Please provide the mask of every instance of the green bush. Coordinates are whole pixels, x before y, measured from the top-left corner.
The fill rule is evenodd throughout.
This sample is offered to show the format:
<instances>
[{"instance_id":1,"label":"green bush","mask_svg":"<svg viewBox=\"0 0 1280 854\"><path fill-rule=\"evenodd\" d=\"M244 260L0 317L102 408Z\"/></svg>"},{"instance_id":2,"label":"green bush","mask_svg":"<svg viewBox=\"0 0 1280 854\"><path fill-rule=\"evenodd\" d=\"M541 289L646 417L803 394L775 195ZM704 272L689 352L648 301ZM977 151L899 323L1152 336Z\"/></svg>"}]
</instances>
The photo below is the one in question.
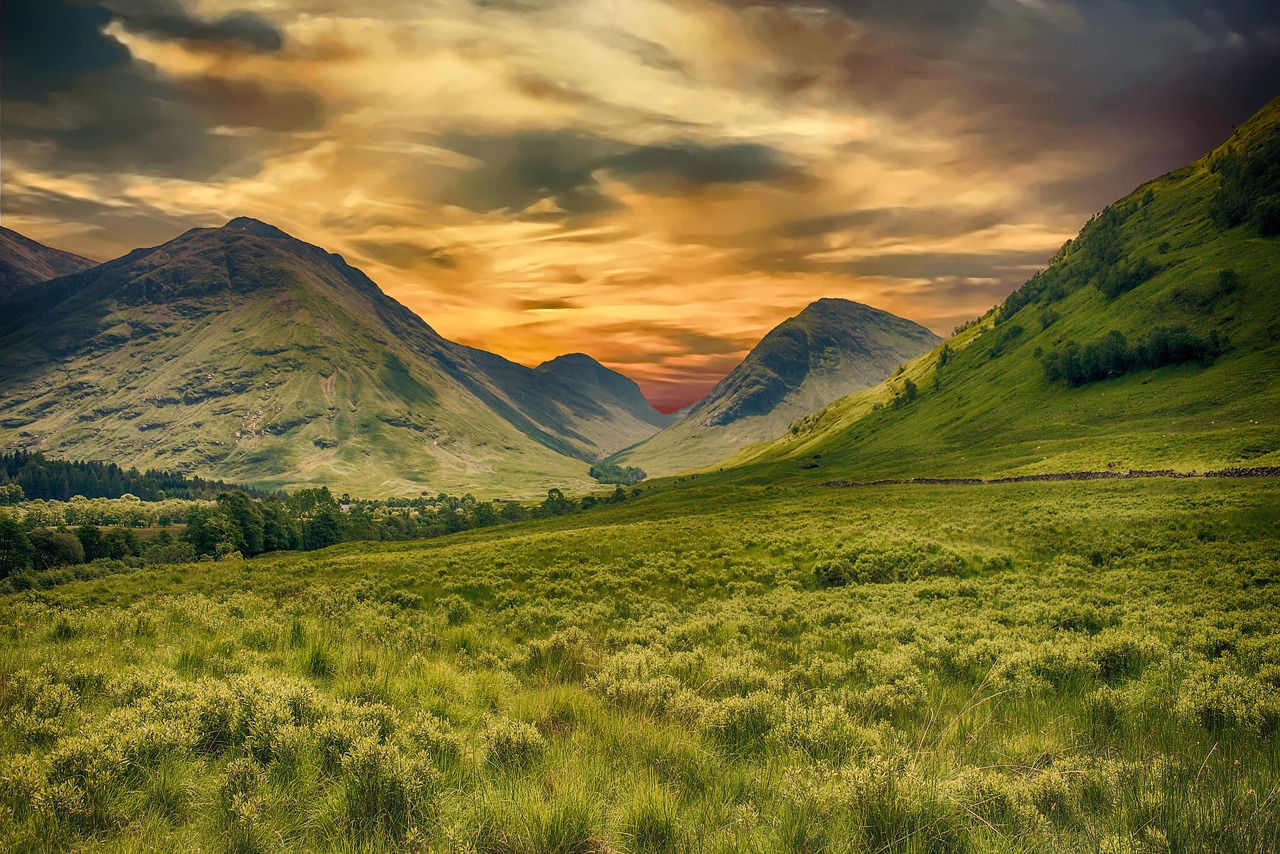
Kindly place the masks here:
<instances>
[{"instance_id":1,"label":"green bush","mask_svg":"<svg viewBox=\"0 0 1280 854\"><path fill-rule=\"evenodd\" d=\"M487 761L498 767L524 767L540 759L546 750L546 741L536 728L529 724L505 718L491 719L481 732L481 739L486 749Z\"/></svg>"}]
</instances>

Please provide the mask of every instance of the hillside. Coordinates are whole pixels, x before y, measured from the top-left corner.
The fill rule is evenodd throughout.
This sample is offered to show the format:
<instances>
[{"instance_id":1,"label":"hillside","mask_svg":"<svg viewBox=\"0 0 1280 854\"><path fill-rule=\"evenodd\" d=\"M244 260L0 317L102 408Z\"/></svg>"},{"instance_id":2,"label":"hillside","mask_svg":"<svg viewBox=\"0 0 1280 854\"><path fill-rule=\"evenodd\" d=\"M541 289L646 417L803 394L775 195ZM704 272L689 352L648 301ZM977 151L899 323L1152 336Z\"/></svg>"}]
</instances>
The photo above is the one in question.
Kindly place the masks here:
<instances>
[{"instance_id":1,"label":"hillside","mask_svg":"<svg viewBox=\"0 0 1280 854\"><path fill-rule=\"evenodd\" d=\"M848 300L821 299L770 331L738 366L674 424L649 439L610 458L610 463L643 468L650 476L671 474L685 469L708 465L749 444L775 438L786 432L792 421L852 392L876 385L902 363L942 340L925 328L895 315Z\"/></svg>"},{"instance_id":2,"label":"hillside","mask_svg":"<svg viewBox=\"0 0 1280 854\"><path fill-rule=\"evenodd\" d=\"M790 478L815 480L999 475L1129 468L1199 470L1280 463L1280 296L1275 277L1280 265L1280 241L1270 220L1280 188L1280 98L1240 128L1232 138L1199 161L1145 184L1095 217L1042 271L987 315L879 387L843 399L805 419L781 441L745 449L724 464L742 467L727 476L773 481ZM917 387L914 401L904 391L908 379Z\"/></svg>"},{"instance_id":3,"label":"hillside","mask_svg":"<svg viewBox=\"0 0 1280 854\"><path fill-rule=\"evenodd\" d=\"M141 250L14 298L0 322L0 352L9 364L0 385L0 445L144 468L164 468L269 487L320 484L370 494L434 491L516 494L587 485L587 463L651 434L660 416L614 398L592 399L597 385L533 370L446 340L343 260L258 221L240 218L219 229L195 229L157 248Z\"/></svg>"},{"instance_id":4,"label":"hillside","mask_svg":"<svg viewBox=\"0 0 1280 854\"><path fill-rule=\"evenodd\" d=\"M74 254L49 247L32 240L8 228L0 226L0 301L26 288L44 281L78 272L94 266L97 262Z\"/></svg>"}]
</instances>

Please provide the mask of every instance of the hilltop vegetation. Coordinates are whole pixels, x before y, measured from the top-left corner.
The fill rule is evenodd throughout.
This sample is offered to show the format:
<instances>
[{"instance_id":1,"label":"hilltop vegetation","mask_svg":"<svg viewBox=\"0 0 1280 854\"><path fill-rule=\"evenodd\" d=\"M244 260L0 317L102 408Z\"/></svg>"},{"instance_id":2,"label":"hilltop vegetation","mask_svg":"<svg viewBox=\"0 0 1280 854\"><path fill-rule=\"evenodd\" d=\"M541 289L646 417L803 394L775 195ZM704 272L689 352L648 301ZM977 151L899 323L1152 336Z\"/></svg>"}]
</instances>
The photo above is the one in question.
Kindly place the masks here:
<instances>
[{"instance_id":1,"label":"hilltop vegetation","mask_svg":"<svg viewBox=\"0 0 1280 854\"><path fill-rule=\"evenodd\" d=\"M1280 511L1275 481L1188 480L1038 484L795 491L703 486L694 484L593 514L474 532L426 543L349 545L306 555L152 569L0 599L0 810L0 845L15 851L92 847L108 850L421 850L495 852L790 852L1269 851L1280 830L1280 565L1274 548Z\"/></svg>"}]
</instances>

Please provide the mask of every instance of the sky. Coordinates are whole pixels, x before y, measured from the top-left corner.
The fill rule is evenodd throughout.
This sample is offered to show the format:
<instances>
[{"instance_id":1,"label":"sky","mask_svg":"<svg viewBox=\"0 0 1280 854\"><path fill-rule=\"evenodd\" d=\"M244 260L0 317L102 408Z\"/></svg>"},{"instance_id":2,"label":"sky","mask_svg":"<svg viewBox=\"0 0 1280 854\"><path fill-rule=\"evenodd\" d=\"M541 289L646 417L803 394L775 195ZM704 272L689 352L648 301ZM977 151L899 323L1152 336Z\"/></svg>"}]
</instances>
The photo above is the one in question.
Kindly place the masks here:
<instances>
[{"instance_id":1,"label":"sky","mask_svg":"<svg viewBox=\"0 0 1280 854\"><path fill-rule=\"evenodd\" d=\"M1095 212L1147 180L1197 158L1280 91L1280 3L1180 0L326 0L4 0L0 10L0 211L5 225L43 242L102 260L247 214L346 257L445 336L532 365L565 352L585 352L636 380L654 404L665 411L693 402L724 376L769 329L820 297L851 298L902 315L943 334L989 308L1037 270Z\"/></svg>"}]
</instances>

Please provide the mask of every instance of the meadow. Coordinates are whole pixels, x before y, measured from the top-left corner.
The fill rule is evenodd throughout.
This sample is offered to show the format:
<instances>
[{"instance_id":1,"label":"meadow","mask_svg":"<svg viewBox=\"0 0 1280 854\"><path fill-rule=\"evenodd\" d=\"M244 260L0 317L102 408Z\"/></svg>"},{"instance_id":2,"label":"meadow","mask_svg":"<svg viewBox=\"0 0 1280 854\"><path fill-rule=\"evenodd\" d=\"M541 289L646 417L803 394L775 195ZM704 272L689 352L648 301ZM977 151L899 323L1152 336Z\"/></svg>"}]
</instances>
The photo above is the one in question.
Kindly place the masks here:
<instances>
[{"instance_id":1,"label":"meadow","mask_svg":"<svg viewBox=\"0 0 1280 854\"><path fill-rule=\"evenodd\" d=\"M143 568L0 597L0 848L16 851L77 850L131 851L772 852L1274 851L1280 827L1280 488L1276 479L1108 481L967 486L775 487L715 482L709 476L588 513L483 529L415 543L365 543L243 560Z\"/></svg>"}]
</instances>

